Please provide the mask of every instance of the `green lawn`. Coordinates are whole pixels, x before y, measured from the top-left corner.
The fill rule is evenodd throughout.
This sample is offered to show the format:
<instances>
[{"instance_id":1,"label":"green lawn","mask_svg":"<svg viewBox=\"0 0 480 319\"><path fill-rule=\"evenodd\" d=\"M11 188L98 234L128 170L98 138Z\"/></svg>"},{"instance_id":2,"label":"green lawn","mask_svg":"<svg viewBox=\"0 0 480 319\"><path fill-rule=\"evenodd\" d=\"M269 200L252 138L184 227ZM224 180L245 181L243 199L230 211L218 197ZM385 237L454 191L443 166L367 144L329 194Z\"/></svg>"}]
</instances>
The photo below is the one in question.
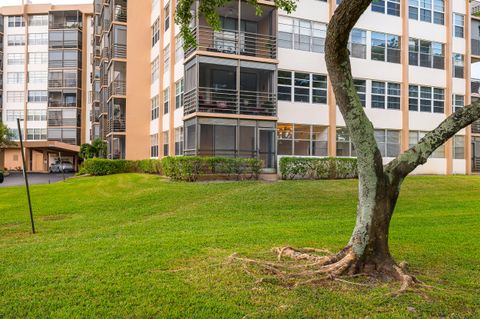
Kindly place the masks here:
<instances>
[{"instance_id":1,"label":"green lawn","mask_svg":"<svg viewBox=\"0 0 480 319\"><path fill-rule=\"evenodd\" d=\"M71 179L64 183L31 187L38 235L30 235L24 188L0 188L0 317L38 318L43 317L68 318L82 317L187 318L320 318L353 317L386 318L423 317L480 318L480 177L409 177L405 183L392 224L391 249L397 260L407 260L413 272L425 282L436 287L425 296L409 293L396 298L388 296L398 284L377 285L374 289L342 283L312 287L307 286L291 289L269 282L260 283L239 264L226 264L226 258L234 252L253 258L274 259L270 247L286 245L340 249L349 238L355 219L356 181L287 181L275 183L248 182L204 183L191 184L170 182L156 176L128 174L105 177Z\"/></svg>"}]
</instances>

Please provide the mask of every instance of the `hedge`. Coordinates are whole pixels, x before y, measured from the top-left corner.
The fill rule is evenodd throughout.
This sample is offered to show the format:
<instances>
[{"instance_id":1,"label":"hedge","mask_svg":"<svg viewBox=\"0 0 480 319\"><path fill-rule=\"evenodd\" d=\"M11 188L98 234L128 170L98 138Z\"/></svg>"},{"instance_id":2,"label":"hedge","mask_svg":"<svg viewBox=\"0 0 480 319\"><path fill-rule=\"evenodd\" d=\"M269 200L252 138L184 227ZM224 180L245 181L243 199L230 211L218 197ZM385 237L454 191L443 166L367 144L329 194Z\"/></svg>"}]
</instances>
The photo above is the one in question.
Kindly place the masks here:
<instances>
[{"instance_id":1,"label":"hedge","mask_svg":"<svg viewBox=\"0 0 480 319\"><path fill-rule=\"evenodd\" d=\"M342 158L334 157L336 158L328 157L323 158L301 157L281 157L279 165L279 169L283 180L284 179L341 179L356 178L358 177L357 166L357 158Z\"/></svg>"},{"instance_id":2,"label":"hedge","mask_svg":"<svg viewBox=\"0 0 480 319\"><path fill-rule=\"evenodd\" d=\"M173 180L190 181L194 181L198 180L199 176L210 175L225 175L228 177L239 179L258 179L261 168L261 161L257 159L245 158L206 157L185 156L181 157L166 157L162 159L162 165L164 174Z\"/></svg>"},{"instance_id":3,"label":"hedge","mask_svg":"<svg viewBox=\"0 0 480 319\"><path fill-rule=\"evenodd\" d=\"M139 173L158 174L162 174L161 164L161 160L142 160L138 161L122 160L113 160L97 158L85 160L82 165L79 172L80 175L84 174L88 174L94 176L112 175L113 174L137 172Z\"/></svg>"},{"instance_id":4,"label":"hedge","mask_svg":"<svg viewBox=\"0 0 480 319\"><path fill-rule=\"evenodd\" d=\"M152 174L161 174L171 178L172 180L189 181L194 181L198 180L199 176L212 175L223 175L229 178L242 179L258 179L261 168L261 161L256 159L239 158L207 157L181 156L183 157L166 157L161 160L143 160L139 161L121 160L113 160L96 158L85 160L80 169L79 175L88 174L94 176L98 176L132 172Z\"/></svg>"}]
</instances>

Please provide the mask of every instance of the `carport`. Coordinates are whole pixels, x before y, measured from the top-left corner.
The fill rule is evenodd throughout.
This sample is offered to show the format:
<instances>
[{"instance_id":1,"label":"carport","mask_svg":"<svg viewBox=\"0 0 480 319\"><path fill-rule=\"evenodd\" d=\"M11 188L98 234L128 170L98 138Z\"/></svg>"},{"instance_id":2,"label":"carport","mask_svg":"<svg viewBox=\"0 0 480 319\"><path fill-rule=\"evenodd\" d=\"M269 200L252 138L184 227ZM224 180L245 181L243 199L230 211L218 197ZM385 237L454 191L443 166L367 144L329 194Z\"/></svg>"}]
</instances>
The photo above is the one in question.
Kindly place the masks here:
<instances>
[{"instance_id":1,"label":"carport","mask_svg":"<svg viewBox=\"0 0 480 319\"><path fill-rule=\"evenodd\" d=\"M27 171L45 172L49 171L50 164L61 156L64 159L71 159L74 167L77 171L78 167L78 155L80 150L79 146L69 144L57 141L28 141L24 143L27 166Z\"/></svg>"}]
</instances>

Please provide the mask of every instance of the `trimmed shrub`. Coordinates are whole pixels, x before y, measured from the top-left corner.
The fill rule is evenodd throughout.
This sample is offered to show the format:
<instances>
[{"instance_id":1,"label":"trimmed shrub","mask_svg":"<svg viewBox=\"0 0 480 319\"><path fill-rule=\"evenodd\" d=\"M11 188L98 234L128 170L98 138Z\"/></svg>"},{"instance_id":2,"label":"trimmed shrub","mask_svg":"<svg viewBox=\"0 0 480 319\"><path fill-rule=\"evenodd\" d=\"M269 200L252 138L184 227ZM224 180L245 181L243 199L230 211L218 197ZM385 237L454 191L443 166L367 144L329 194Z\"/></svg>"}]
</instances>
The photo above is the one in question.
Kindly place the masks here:
<instances>
[{"instance_id":1,"label":"trimmed shrub","mask_svg":"<svg viewBox=\"0 0 480 319\"><path fill-rule=\"evenodd\" d=\"M166 157L162 159L162 163L163 173L173 180L184 181L194 181L198 180L199 176L210 175L225 175L230 178L243 179L258 179L261 168L261 161L257 159L243 158L208 157L207 157L185 156L181 157Z\"/></svg>"},{"instance_id":2,"label":"trimmed shrub","mask_svg":"<svg viewBox=\"0 0 480 319\"><path fill-rule=\"evenodd\" d=\"M282 179L341 179L356 178L358 177L357 166L357 158L335 158L327 157L323 158L303 157L282 157L280 160L279 167Z\"/></svg>"},{"instance_id":3,"label":"trimmed shrub","mask_svg":"<svg viewBox=\"0 0 480 319\"><path fill-rule=\"evenodd\" d=\"M131 172L135 171L135 166L134 162L125 160L113 160L105 159L96 158L85 160L80 171L87 174L95 176L99 176Z\"/></svg>"},{"instance_id":4,"label":"trimmed shrub","mask_svg":"<svg viewBox=\"0 0 480 319\"><path fill-rule=\"evenodd\" d=\"M137 172L149 174L162 174L162 169L161 160L149 159L145 159L147 160L142 160L136 161L136 164Z\"/></svg>"}]
</instances>

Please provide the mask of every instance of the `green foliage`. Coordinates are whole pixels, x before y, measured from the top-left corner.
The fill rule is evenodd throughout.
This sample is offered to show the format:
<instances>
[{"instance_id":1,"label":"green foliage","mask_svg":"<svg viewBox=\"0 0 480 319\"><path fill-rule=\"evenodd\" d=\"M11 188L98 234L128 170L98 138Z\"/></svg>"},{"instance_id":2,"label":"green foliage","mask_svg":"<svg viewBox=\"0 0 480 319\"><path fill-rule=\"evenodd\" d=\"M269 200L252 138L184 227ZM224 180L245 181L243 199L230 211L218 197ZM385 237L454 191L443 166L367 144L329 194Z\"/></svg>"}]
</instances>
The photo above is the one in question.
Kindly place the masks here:
<instances>
[{"instance_id":1,"label":"green foliage","mask_svg":"<svg viewBox=\"0 0 480 319\"><path fill-rule=\"evenodd\" d=\"M147 160L140 160L135 162L135 164L136 172L150 174L161 174L163 173L161 160L149 159L145 159Z\"/></svg>"},{"instance_id":2,"label":"green foliage","mask_svg":"<svg viewBox=\"0 0 480 319\"><path fill-rule=\"evenodd\" d=\"M217 0L199 1L199 5L198 12L195 13L192 9L195 1L191 0L179 0L177 4L175 22L180 25L182 36L184 40L184 48L197 47L196 39L192 31L191 24L196 18L195 14L205 17L208 24L215 30L220 30L221 28L220 18L217 9L226 5L230 0ZM274 0L276 7L290 13L296 9L296 0ZM248 3L255 8L256 15L261 16L262 14L262 7L258 4L257 0L247 0Z\"/></svg>"},{"instance_id":3,"label":"green foliage","mask_svg":"<svg viewBox=\"0 0 480 319\"><path fill-rule=\"evenodd\" d=\"M197 181L200 175L225 175L236 178L238 180L243 178L248 179L258 179L261 167L261 161L257 159L243 158L208 157L200 157L186 156L184 157L166 157L162 159L162 165L164 174L173 180L186 181Z\"/></svg>"},{"instance_id":4,"label":"green foliage","mask_svg":"<svg viewBox=\"0 0 480 319\"><path fill-rule=\"evenodd\" d=\"M87 159L82 165L80 171L86 174L94 176L99 176L117 174L122 173L135 172L136 168L135 161L121 160L112 160L106 159L94 158L92 159Z\"/></svg>"},{"instance_id":5,"label":"green foliage","mask_svg":"<svg viewBox=\"0 0 480 319\"><path fill-rule=\"evenodd\" d=\"M339 179L356 178L358 177L357 166L357 158L342 158L334 157L336 158L329 157L323 158L301 157L281 157L279 166L280 172L283 179Z\"/></svg>"},{"instance_id":6,"label":"green foliage","mask_svg":"<svg viewBox=\"0 0 480 319\"><path fill-rule=\"evenodd\" d=\"M5 148L16 144L17 143L13 142L14 136L13 132L2 122L0 122L0 148Z\"/></svg>"},{"instance_id":7,"label":"green foliage","mask_svg":"<svg viewBox=\"0 0 480 319\"><path fill-rule=\"evenodd\" d=\"M87 159L99 157L103 157L106 154L107 148L106 142L98 138L91 143L93 144L82 144L80 150L79 156L83 159Z\"/></svg>"}]
</instances>

